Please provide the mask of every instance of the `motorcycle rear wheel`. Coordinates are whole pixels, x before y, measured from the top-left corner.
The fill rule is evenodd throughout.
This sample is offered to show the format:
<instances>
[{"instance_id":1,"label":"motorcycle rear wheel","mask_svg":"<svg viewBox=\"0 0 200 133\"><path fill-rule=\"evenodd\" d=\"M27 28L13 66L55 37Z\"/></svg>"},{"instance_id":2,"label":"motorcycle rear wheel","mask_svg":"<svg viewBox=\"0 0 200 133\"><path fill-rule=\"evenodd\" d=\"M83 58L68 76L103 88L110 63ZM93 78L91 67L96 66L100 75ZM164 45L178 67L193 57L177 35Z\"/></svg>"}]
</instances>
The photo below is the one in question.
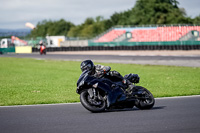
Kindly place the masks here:
<instances>
[{"instance_id":1,"label":"motorcycle rear wheel","mask_svg":"<svg viewBox=\"0 0 200 133\"><path fill-rule=\"evenodd\" d=\"M83 91L80 95L80 101L83 106L88 110L92 112L101 112L105 110L106 108L106 100L100 95L98 99L90 98L88 91L86 90L87 91Z\"/></svg>"},{"instance_id":2,"label":"motorcycle rear wheel","mask_svg":"<svg viewBox=\"0 0 200 133\"><path fill-rule=\"evenodd\" d=\"M145 88L141 86L136 86L135 89L138 90L142 90L143 92L143 94L139 96L136 96L140 98L136 99L135 104L136 107L143 110L146 109L150 109L154 106L155 102L155 100L151 92Z\"/></svg>"}]
</instances>

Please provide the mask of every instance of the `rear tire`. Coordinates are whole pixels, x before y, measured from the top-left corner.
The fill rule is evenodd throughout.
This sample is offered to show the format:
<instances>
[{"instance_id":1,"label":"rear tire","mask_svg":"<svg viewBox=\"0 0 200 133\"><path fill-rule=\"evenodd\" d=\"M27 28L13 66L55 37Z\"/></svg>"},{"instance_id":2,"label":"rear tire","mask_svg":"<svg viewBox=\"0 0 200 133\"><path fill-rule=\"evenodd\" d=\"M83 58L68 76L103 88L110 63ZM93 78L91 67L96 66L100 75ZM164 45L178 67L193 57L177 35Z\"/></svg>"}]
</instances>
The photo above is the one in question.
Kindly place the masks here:
<instances>
[{"instance_id":1,"label":"rear tire","mask_svg":"<svg viewBox=\"0 0 200 133\"><path fill-rule=\"evenodd\" d=\"M102 96L98 96L101 98L97 100L94 100L92 97L91 99L87 90L85 91L83 91L80 95L80 101L83 106L88 110L92 112L101 112L105 110L106 106L106 101Z\"/></svg>"},{"instance_id":2,"label":"rear tire","mask_svg":"<svg viewBox=\"0 0 200 133\"><path fill-rule=\"evenodd\" d=\"M146 98L144 99L139 99L141 98L136 99L135 106L140 109L144 110L145 109L150 109L154 106L155 102L155 100L151 92L145 88L140 86L137 86L133 89L139 90L143 90L144 92L145 93L141 95L143 96L139 96L137 97Z\"/></svg>"}]
</instances>

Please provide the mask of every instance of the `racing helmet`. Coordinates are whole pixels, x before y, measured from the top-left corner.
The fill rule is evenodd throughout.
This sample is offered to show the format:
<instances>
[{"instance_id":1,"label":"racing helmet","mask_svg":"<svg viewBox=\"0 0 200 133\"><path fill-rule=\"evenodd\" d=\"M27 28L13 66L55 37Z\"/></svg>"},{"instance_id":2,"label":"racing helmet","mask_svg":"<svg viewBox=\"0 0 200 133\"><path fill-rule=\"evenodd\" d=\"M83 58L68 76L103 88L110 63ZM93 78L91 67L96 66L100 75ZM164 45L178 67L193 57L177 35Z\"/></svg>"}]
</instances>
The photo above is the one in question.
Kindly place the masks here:
<instances>
[{"instance_id":1,"label":"racing helmet","mask_svg":"<svg viewBox=\"0 0 200 133\"><path fill-rule=\"evenodd\" d=\"M86 70L90 72L90 74L94 74L95 70L95 66L91 60L86 60L82 62L80 66L82 72Z\"/></svg>"},{"instance_id":2,"label":"racing helmet","mask_svg":"<svg viewBox=\"0 0 200 133\"><path fill-rule=\"evenodd\" d=\"M39 45L43 45L43 41L42 39L39 43Z\"/></svg>"}]
</instances>

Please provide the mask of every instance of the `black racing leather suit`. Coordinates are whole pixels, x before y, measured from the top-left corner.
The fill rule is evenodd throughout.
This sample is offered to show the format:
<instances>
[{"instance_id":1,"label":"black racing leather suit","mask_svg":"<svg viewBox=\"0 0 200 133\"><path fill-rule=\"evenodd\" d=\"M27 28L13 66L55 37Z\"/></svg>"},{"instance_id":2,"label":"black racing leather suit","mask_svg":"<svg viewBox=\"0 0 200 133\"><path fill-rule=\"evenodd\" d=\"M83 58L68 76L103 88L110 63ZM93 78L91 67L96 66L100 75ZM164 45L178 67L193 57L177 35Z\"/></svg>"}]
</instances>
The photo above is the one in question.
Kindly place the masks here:
<instances>
[{"instance_id":1,"label":"black racing leather suit","mask_svg":"<svg viewBox=\"0 0 200 133\"><path fill-rule=\"evenodd\" d=\"M136 74L131 74L125 75L125 77L122 76L119 72L115 71L110 71L111 69L111 67L109 66L98 65L100 64L96 65L95 66L95 71L94 76L98 78L107 78L114 82L119 82L120 80L123 84L125 89L129 88L133 88L134 87L132 83L133 81L131 80L135 79L136 81L133 82L138 83L139 83L139 76ZM135 77L137 78L134 78Z\"/></svg>"},{"instance_id":2,"label":"black racing leather suit","mask_svg":"<svg viewBox=\"0 0 200 133\"><path fill-rule=\"evenodd\" d=\"M98 65L100 64L96 65L95 66L95 72L94 76L98 78L103 78L104 77L110 79L110 80L115 82L119 81L123 81L124 78L123 77L119 72L115 71L110 71L111 69L112 68L108 66Z\"/></svg>"}]
</instances>

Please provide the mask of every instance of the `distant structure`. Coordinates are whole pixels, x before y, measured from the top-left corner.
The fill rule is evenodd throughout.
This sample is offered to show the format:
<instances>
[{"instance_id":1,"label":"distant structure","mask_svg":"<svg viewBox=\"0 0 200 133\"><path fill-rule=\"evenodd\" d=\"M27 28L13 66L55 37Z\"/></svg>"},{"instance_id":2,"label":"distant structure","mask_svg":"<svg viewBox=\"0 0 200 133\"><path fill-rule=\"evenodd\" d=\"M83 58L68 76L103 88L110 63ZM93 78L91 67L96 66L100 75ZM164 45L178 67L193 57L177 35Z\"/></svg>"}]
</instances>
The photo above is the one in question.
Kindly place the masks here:
<instances>
[{"instance_id":1,"label":"distant structure","mask_svg":"<svg viewBox=\"0 0 200 133\"><path fill-rule=\"evenodd\" d=\"M31 29L18 29L14 30L8 29L0 29L0 37L16 36L21 37L27 36L29 33L30 35Z\"/></svg>"},{"instance_id":2,"label":"distant structure","mask_svg":"<svg viewBox=\"0 0 200 133\"><path fill-rule=\"evenodd\" d=\"M32 23L28 22L24 24L26 25L25 26L29 28L29 29L24 28L26 29L0 29L0 37L7 37L12 36L23 37L28 35L29 33L30 35L31 29L32 31L35 27Z\"/></svg>"}]
</instances>

